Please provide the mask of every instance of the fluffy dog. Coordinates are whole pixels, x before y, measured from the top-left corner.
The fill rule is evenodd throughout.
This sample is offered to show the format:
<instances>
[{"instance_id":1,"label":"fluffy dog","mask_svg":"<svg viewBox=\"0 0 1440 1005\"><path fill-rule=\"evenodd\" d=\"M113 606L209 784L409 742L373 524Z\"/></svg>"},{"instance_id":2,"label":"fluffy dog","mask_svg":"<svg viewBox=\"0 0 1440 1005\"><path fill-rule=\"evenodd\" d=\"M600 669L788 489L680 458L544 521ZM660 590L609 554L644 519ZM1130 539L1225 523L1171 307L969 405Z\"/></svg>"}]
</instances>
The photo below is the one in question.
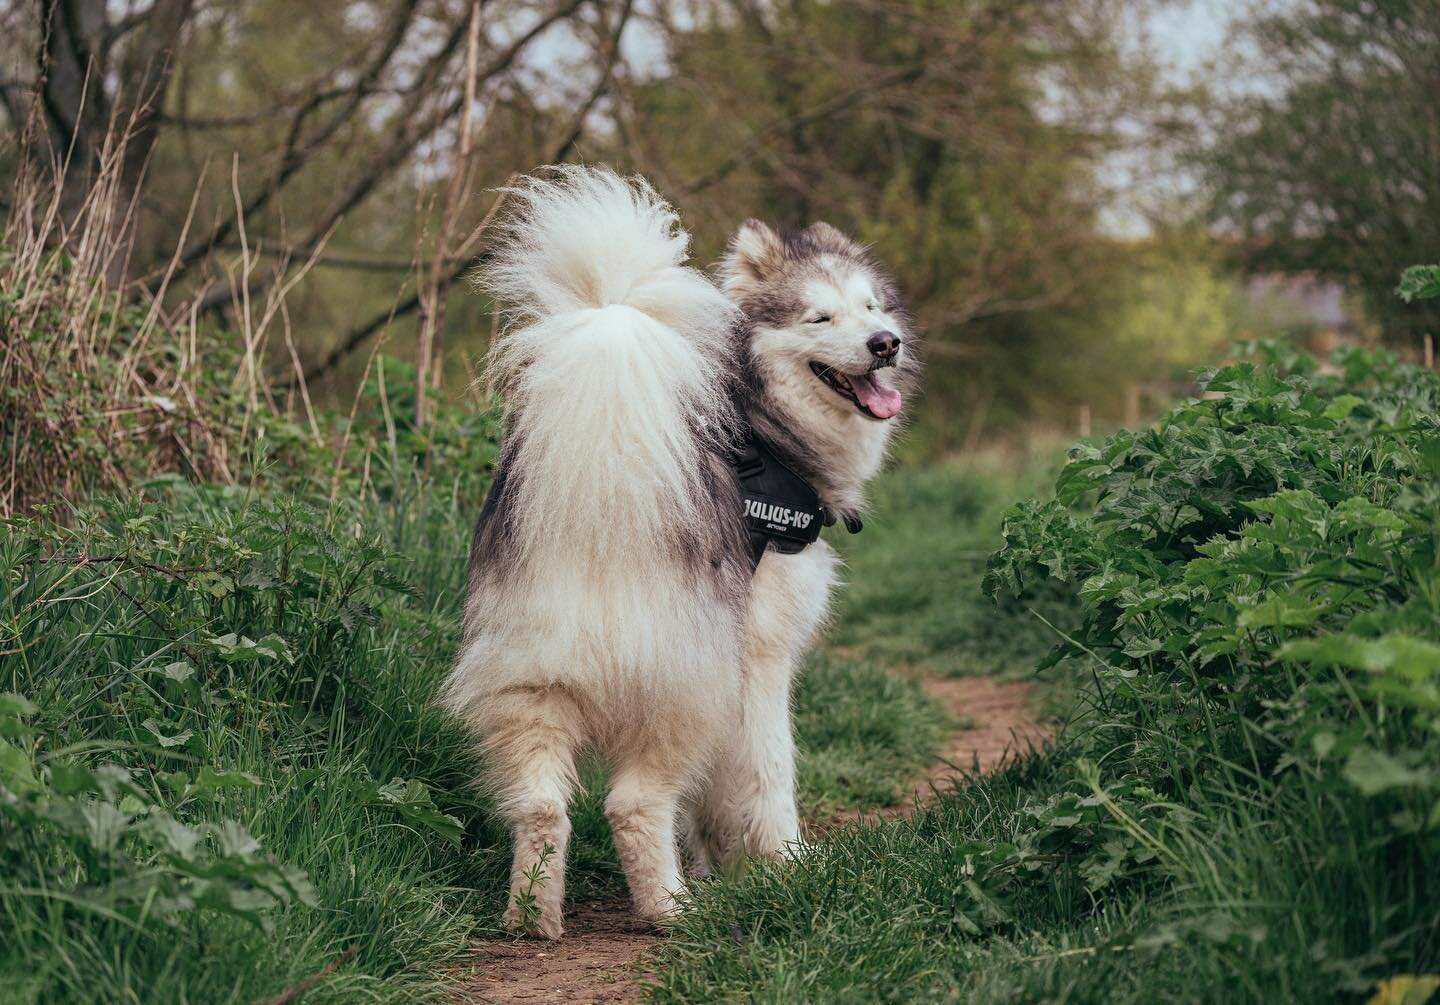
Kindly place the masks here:
<instances>
[{"instance_id":1,"label":"fluffy dog","mask_svg":"<svg viewBox=\"0 0 1440 1005\"><path fill-rule=\"evenodd\" d=\"M825 223L785 236L754 220L740 227L721 266L721 287L685 265L689 240L672 209L645 183L591 167L559 167L528 177L511 192L515 206L482 282L510 313L487 362L488 379L506 400L505 431L496 476L473 535L462 645L442 698L478 737L491 787L515 840L506 926L556 939L561 935L564 876L576 755L587 748L607 760L611 783L605 809L638 915L657 921L674 910L683 888L679 847L685 841L699 871L747 855L777 856L799 840L788 694L800 654L824 620L839 560L823 540L795 554L765 553L754 570L734 464L736 444L754 434L814 487L825 507L858 530L864 483L879 468L917 362L908 316L895 287L861 247Z\"/></svg>"}]
</instances>

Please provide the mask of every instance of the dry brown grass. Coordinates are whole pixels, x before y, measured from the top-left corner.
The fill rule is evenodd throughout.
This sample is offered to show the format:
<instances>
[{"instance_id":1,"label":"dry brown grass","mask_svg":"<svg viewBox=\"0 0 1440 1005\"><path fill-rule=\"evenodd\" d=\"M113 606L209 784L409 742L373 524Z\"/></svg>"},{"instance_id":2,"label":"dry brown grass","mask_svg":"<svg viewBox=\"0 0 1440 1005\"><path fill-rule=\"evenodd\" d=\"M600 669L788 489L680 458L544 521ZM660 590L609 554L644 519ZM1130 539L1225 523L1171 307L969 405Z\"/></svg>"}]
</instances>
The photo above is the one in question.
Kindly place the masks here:
<instances>
[{"instance_id":1,"label":"dry brown grass","mask_svg":"<svg viewBox=\"0 0 1440 1005\"><path fill-rule=\"evenodd\" d=\"M183 472L199 480L234 484L263 421L303 407L311 437L319 438L297 361L293 400L276 401L264 377L264 358L274 331L289 335L285 297L310 270L315 258L292 270L282 260L280 280L263 284L264 294L253 302L249 291L257 259L246 242L228 274L236 336L220 337L200 316L200 294L173 290L169 280L189 232L189 216L177 242L177 251L153 295L142 281L111 288L104 279L132 250L135 206L122 204L117 183L128 130L116 125L107 139L100 168L79 211L63 212L60 181L69 164L38 164L23 135L0 253L0 518L26 512L36 505L61 503L97 489L122 489L161 472Z\"/></svg>"}]
</instances>

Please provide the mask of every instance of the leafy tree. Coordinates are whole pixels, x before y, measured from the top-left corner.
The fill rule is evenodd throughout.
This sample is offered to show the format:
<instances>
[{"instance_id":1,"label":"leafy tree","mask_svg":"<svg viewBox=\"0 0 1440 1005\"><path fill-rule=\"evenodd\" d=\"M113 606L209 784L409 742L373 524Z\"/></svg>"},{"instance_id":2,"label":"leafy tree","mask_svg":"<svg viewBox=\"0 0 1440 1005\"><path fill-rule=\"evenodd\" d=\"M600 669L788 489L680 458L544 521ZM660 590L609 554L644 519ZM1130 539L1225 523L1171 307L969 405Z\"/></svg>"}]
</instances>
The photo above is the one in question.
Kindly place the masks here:
<instances>
[{"instance_id":1,"label":"leafy tree","mask_svg":"<svg viewBox=\"0 0 1440 1005\"><path fill-rule=\"evenodd\" d=\"M1433 305L1403 304L1392 297L1397 271L1410 262L1432 258L1440 244L1440 114L1440 6L1429 0L1301 0L1268 3L1244 29L1247 64L1241 73L1257 85L1218 105L1214 147L1199 155L1213 194L1215 219L1238 228L1255 242L1254 265L1281 269L1308 270L1354 282L1363 292L1369 308L1397 342L1438 327L1440 310Z\"/></svg>"},{"instance_id":2,"label":"leafy tree","mask_svg":"<svg viewBox=\"0 0 1440 1005\"><path fill-rule=\"evenodd\" d=\"M1098 222L1107 194L1101 182L1103 160L1122 143L1120 119L1145 99L1143 66L1116 47L1122 6L1105 0L1079 3L914 0L842 4L805 0L782 4L713 0L695 18L667 25L668 72L629 88L621 138L624 154L680 203L697 227L702 255L715 255L739 219L762 215L791 226L822 218L858 235L896 272L917 310L929 359L927 404L936 450L960 445L969 430L1048 408L1053 381L1039 381L1039 369L1090 350L1097 325L1078 322L1111 310L1113 269L1122 256ZM1075 394L1065 394L1064 412L1072 417Z\"/></svg>"}]
</instances>

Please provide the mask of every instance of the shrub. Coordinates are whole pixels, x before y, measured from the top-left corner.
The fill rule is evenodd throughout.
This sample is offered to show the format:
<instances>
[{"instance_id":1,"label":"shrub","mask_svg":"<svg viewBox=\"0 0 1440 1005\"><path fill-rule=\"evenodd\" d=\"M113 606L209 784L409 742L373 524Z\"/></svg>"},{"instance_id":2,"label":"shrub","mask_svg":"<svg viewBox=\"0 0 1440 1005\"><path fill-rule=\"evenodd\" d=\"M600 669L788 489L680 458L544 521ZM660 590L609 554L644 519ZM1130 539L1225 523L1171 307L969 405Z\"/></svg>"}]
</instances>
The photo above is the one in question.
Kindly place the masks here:
<instances>
[{"instance_id":1,"label":"shrub","mask_svg":"<svg viewBox=\"0 0 1440 1005\"><path fill-rule=\"evenodd\" d=\"M474 924L465 896L445 894L453 884L486 890L499 881L501 836L471 788L468 740L431 703L439 672L454 652L456 613L464 581L463 541L496 449L493 421L448 414L423 444L397 433L397 450L371 434L375 416L358 425L343 457L308 443L270 442L287 459L247 486L196 484L178 471L139 481L126 494L63 506L36 504L30 515L5 520L0 559L0 908L10 934L0 951L0 973L24 998L256 1000L303 980L359 940L358 967L330 982L344 1001L384 976L389 994L432 987L440 973L408 970L412 960L445 957ZM342 488L334 504L326 498L336 472Z\"/></svg>"},{"instance_id":2,"label":"shrub","mask_svg":"<svg viewBox=\"0 0 1440 1005\"><path fill-rule=\"evenodd\" d=\"M1141 884L1188 905L1176 922L1145 937L1174 942L1210 925L1219 942L1273 939L1281 916L1307 901L1336 916L1297 923L1314 944L1302 944L1341 987L1358 992L1397 968L1434 967L1440 958L1440 745L1440 377L1382 352L1342 350L1328 373L1312 357L1263 343L1246 347L1258 358L1203 372L1204 397L1174 408L1154 429L1120 432L1100 447L1076 446L1058 480L1056 501L1018 505L1004 521L1004 547L991 558L986 584L992 595L1023 594L1044 577L1074 588L1084 611L1049 660L1076 659L1094 675L1093 715L1069 740L1075 783L1034 808L1033 851L1072 857L1092 894ZM1270 911L1257 904L1261 889L1285 891ZM1016 861L1003 856L995 871L1003 877ZM1197 917L1193 905L1208 898L1212 908Z\"/></svg>"}]
</instances>

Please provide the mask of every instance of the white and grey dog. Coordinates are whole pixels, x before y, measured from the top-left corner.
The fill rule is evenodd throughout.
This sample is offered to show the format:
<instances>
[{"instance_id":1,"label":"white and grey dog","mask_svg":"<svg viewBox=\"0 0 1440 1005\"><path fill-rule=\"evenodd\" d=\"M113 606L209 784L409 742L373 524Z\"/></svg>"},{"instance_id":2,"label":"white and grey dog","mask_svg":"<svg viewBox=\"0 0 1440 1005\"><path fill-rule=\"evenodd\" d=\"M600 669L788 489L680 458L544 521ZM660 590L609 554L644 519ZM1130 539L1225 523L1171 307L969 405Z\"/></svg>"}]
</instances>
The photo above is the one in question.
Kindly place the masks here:
<instances>
[{"instance_id":1,"label":"white and grey dog","mask_svg":"<svg viewBox=\"0 0 1440 1005\"><path fill-rule=\"evenodd\" d=\"M515 839L507 927L559 938L576 755L589 748L609 763L611 788L604 806L638 914L656 920L673 911L683 889L679 845L685 839L700 870L747 855L778 856L799 839L789 698L798 658L824 620L839 561L823 540L795 554L766 553L754 570L733 461L736 444L751 431L814 487L825 507L857 527L864 483L880 467L905 388L917 370L908 317L893 284L859 245L823 222L786 236L751 220L733 237L717 286L685 263L689 240L672 209L645 183L592 167L560 167L523 180L510 194L516 206L482 282L510 310L509 325L491 350L486 372L506 399L505 435L495 478L474 533L462 647L444 690L444 703L473 729L483 750L487 776Z\"/></svg>"}]
</instances>

